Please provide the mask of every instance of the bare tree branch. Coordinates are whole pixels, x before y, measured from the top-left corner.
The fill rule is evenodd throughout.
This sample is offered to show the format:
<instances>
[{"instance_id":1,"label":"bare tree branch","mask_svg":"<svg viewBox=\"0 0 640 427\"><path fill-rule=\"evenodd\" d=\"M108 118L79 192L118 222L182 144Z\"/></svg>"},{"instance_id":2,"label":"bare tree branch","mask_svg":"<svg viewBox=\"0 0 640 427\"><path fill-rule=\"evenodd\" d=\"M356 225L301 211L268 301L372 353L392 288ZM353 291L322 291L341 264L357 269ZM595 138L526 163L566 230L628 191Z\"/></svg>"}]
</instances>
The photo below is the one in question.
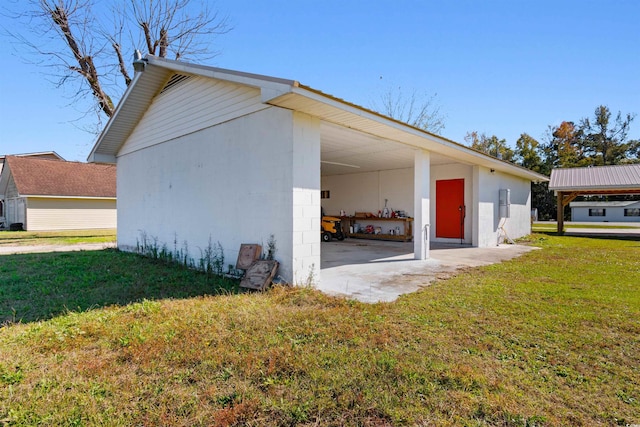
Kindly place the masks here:
<instances>
[{"instance_id":1,"label":"bare tree branch","mask_svg":"<svg viewBox=\"0 0 640 427\"><path fill-rule=\"evenodd\" d=\"M115 111L114 100L119 99L127 86L132 82L131 66L126 60L136 48L161 57L173 56L177 59L207 60L218 54L212 47L215 36L224 34L231 30L226 17L210 12L206 1L188 0L113 0L111 14L103 3L92 0L24 0L28 6L27 12L9 12L12 18L19 19L24 23L24 32L9 35L33 53L31 62L44 68L49 76L55 79L54 84L60 87L79 82L72 96L74 106L92 104L89 110L97 113L97 123L101 123L102 116L111 117ZM14 2L16 8L20 5L24 10L23 3Z\"/></svg>"},{"instance_id":2,"label":"bare tree branch","mask_svg":"<svg viewBox=\"0 0 640 427\"><path fill-rule=\"evenodd\" d=\"M380 95L380 99L372 103L371 108L380 113L415 127L426 130L433 133L439 134L445 127L445 120L440 107L436 102L436 98L437 94L431 95L412 90L407 94L399 87L391 87Z\"/></svg>"}]
</instances>

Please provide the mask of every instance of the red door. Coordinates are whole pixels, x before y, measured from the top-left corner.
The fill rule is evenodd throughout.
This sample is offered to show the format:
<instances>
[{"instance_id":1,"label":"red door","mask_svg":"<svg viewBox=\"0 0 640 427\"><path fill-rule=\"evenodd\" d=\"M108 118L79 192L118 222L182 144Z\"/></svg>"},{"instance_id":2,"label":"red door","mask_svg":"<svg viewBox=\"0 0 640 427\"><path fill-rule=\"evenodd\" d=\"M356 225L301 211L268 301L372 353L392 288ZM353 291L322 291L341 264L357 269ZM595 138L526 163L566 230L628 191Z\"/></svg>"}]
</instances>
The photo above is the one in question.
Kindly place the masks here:
<instances>
[{"instance_id":1,"label":"red door","mask_svg":"<svg viewBox=\"0 0 640 427\"><path fill-rule=\"evenodd\" d=\"M464 239L464 219L465 215L464 194L464 179L454 179L450 180L440 180L436 181L436 237L447 238Z\"/></svg>"}]
</instances>

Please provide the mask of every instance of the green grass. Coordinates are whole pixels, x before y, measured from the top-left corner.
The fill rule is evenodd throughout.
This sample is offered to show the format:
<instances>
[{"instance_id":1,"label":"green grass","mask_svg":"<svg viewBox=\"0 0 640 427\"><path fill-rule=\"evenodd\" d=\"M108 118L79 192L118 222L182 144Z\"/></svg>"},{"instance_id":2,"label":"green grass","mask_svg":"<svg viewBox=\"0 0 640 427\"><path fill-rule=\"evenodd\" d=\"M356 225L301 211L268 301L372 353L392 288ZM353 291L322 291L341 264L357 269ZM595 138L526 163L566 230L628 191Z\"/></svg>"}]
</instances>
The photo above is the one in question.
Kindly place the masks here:
<instances>
[{"instance_id":1,"label":"green grass","mask_svg":"<svg viewBox=\"0 0 640 427\"><path fill-rule=\"evenodd\" d=\"M237 282L208 276L192 270L112 249L99 251L26 254L0 256L0 324L7 322L27 322L46 319L71 311L80 311L112 305L123 305L147 299L184 298L201 295L237 292Z\"/></svg>"},{"instance_id":2,"label":"green grass","mask_svg":"<svg viewBox=\"0 0 640 427\"><path fill-rule=\"evenodd\" d=\"M149 299L130 304L67 313L42 321L7 325L0 330L0 424L15 426L40 425L260 425L382 426L386 425L503 426L617 425L640 424L640 242L632 240L598 239L533 235L531 242L543 248L506 263L469 270L393 302L370 305L329 297L307 288L277 288L265 293L250 293L186 298L169 292L166 299ZM82 280L82 287L103 288L105 279L136 269L151 282L165 276L174 288L189 287L194 276L170 277L172 269L156 262L113 251L102 251L91 262L83 253L52 254L43 271L61 263L71 270L68 276L81 276L84 270L96 271L96 279ZM42 260L16 255L0 258L0 284L11 276L26 294L34 287L47 287L45 276L35 274ZM115 287L104 293L132 292L141 282L123 280L120 290ZM51 317L50 307L31 315L33 319Z\"/></svg>"},{"instance_id":3,"label":"green grass","mask_svg":"<svg viewBox=\"0 0 640 427\"><path fill-rule=\"evenodd\" d=\"M91 230L50 231L37 232L21 231L0 231L0 246L49 245L61 245L81 243L108 243L116 241L116 230L112 229L93 229Z\"/></svg>"},{"instance_id":4,"label":"green grass","mask_svg":"<svg viewBox=\"0 0 640 427\"><path fill-rule=\"evenodd\" d=\"M585 223L577 224L565 223L565 229L577 228L592 229L640 229L640 227L631 225L609 225L600 223L592 224L583 224ZM537 222L532 225L532 232L537 232L537 233L553 231L557 231L557 226L555 222L550 224L542 222L543 223Z\"/></svg>"}]
</instances>

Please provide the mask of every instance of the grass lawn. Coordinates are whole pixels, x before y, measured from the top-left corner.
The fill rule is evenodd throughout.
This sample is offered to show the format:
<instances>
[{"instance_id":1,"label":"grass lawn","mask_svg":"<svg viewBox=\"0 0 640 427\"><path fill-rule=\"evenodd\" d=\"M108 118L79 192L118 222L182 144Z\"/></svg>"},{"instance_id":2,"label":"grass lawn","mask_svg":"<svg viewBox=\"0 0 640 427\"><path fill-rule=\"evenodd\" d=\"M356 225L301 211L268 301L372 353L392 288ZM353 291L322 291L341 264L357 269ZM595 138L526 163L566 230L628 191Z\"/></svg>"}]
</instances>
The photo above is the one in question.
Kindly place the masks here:
<instances>
[{"instance_id":1,"label":"grass lawn","mask_svg":"<svg viewBox=\"0 0 640 427\"><path fill-rule=\"evenodd\" d=\"M201 274L115 251L0 256L1 317L13 321L12 306L23 323L8 323L0 329L0 425L122 425L235 425L382 426L389 425L500 426L623 425L640 423L640 241L534 235L531 242L543 248L502 264L472 269L389 303L371 305L329 297L308 288L277 288L265 293L234 293L235 287L207 282ZM54 306L43 300L60 299Z\"/></svg>"},{"instance_id":2,"label":"grass lawn","mask_svg":"<svg viewBox=\"0 0 640 427\"><path fill-rule=\"evenodd\" d=\"M573 228L594 229L640 229L640 227L633 225L610 225L602 223L586 224L582 223L578 224L565 223L565 230ZM550 232L557 231L557 226L555 222L551 223L537 222L532 225L532 232Z\"/></svg>"},{"instance_id":3,"label":"grass lawn","mask_svg":"<svg viewBox=\"0 0 640 427\"><path fill-rule=\"evenodd\" d=\"M91 230L50 231L35 232L23 231L0 231L0 246L35 245L90 243L108 243L116 241L116 229L93 229Z\"/></svg>"}]
</instances>

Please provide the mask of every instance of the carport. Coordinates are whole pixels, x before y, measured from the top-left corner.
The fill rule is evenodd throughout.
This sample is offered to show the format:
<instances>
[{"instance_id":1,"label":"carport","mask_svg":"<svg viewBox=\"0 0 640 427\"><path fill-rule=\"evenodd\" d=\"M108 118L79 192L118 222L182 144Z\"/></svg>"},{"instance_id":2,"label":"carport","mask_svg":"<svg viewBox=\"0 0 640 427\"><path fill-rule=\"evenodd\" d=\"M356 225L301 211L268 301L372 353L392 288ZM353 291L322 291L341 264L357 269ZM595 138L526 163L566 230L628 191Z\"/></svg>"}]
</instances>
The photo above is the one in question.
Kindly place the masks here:
<instances>
[{"instance_id":1,"label":"carport","mask_svg":"<svg viewBox=\"0 0 640 427\"><path fill-rule=\"evenodd\" d=\"M627 165L603 166L594 167L554 169L551 174L549 188L554 191L557 199L557 231L560 235L564 234L564 209L568 204L579 196L588 196L623 195L640 194L640 164L631 164Z\"/></svg>"},{"instance_id":2,"label":"carport","mask_svg":"<svg viewBox=\"0 0 640 427\"><path fill-rule=\"evenodd\" d=\"M150 55L139 61L142 66L89 155L89 162L118 163L118 248L135 251L140 231L171 247L177 238L190 248L205 248L212 235L229 259L235 259L241 243L276 241L280 277L291 283L306 283L322 263L323 246L320 241L320 213L322 207L328 215L366 213L370 219L386 207L402 212L401 218L411 219L411 226L402 230L414 260L428 259L431 242L494 248L504 237L516 238L530 233L530 183L546 177L327 94L293 80L168 60Z\"/></svg>"}]
</instances>

